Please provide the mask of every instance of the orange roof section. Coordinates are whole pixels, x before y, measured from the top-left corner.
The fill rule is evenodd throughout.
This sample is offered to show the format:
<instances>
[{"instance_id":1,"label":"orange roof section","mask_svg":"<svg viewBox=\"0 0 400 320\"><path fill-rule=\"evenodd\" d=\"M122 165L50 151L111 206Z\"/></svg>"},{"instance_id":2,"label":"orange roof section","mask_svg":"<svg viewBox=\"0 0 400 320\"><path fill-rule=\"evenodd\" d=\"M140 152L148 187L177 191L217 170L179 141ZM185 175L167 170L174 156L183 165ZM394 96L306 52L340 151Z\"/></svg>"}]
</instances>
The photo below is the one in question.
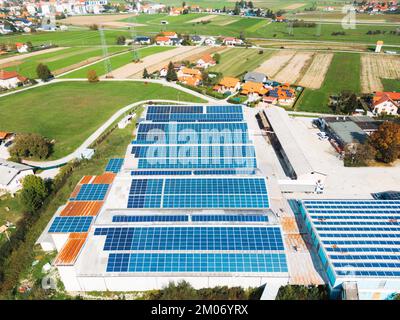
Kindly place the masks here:
<instances>
[{"instance_id":1,"label":"orange roof section","mask_svg":"<svg viewBox=\"0 0 400 320\"><path fill-rule=\"evenodd\" d=\"M66 207L61 211L60 216L96 216L100 210L103 204L103 201L72 201L67 203Z\"/></svg>"},{"instance_id":2,"label":"orange roof section","mask_svg":"<svg viewBox=\"0 0 400 320\"><path fill-rule=\"evenodd\" d=\"M196 69L194 69L185 67L181 70L184 74L195 75L199 75L201 74L200 70Z\"/></svg>"},{"instance_id":3,"label":"orange roof section","mask_svg":"<svg viewBox=\"0 0 400 320\"><path fill-rule=\"evenodd\" d=\"M92 181L93 176L83 176L79 183L80 184L86 184L90 183L91 179Z\"/></svg>"},{"instance_id":4,"label":"orange roof section","mask_svg":"<svg viewBox=\"0 0 400 320\"><path fill-rule=\"evenodd\" d=\"M68 240L60 251L55 260L55 265L73 265L76 260L87 238L88 233L70 233Z\"/></svg>"},{"instance_id":5,"label":"orange roof section","mask_svg":"<svg viewBox=\"0 0 400 320\"><path fill-rule=\"evenodd\" d=\"M264 87L262 83L258 83L249 81L249 82L244 83L242 87L242 93L246 94L253 93L257 93L261 95L262 95L266 94L268 90L265 88Z\"/></svg>"},{"instance_id":6,"label":"orange roof section","mask_svg":"<svg viewBox=\"0 0 400 320\"><path fill-rule=\"evenodd\" d=\"M231 77L225 77L220 81L219 85L226 87L234 87L241 81L237 78Z\"/></svg>"},{"instance_id":7,"label":"orange roof section","mask_svg":"<svg viewBox=\"0 0 400 320\"><path fill-rule=\"evenodd\" d=\"M165 42L171 40L167 37L163 36L159 36L155 38L155 41Z\"/></svg>"},{"instance_id":8,"label":"orange roof section","mask_svg":"<svg viewBox=\"0 0 400 320\"><path fill-rule=\"evenodd\" d=\"M12 133L0 131L0 140L6 139L8 135L9 135Z\"/></svg>"},{"instance_id":9,"label":"orange roof section","mask_svg":"<svg viewBox=\"0 0 400 320\"><path fill-rule=\"evenodd\" d=\"M400 92L376 92L374 97L374 101L380 100L382 97L386 95L387 96L391 99L397 101L399 101L400 99Z\"/></svg>"},{"instance_id":10,"label":"orange roof section","mask_svg":"<svg viewBox=\"0 0 400 320\"><path fill-rule=\"evenodd\" d=\"M215 61L210 54L206 54L204 55L200 58L200 59L207 63L215 63Z\"/></svg>"},{"instance_id":11,"label":"orange roof section","mask_svg":"<svg viewBox=\"0 0 400 320\"><path fill-rule=\"evenodd\" d=\"M176 32L169 31L165 31L161 33L163 34L162 35L166 37L172 36L176 36L177 35Z\"/></svg>"},{"instance_id":12,"label":"orange roof section","mask_svg":"<svg viewBox=\"0 0 400 320\"><path fill-rule=\"evenodd\" d=\"M6 80L18 77L20 75L16 72L14 71L10 71L2 70L0 72L0 80Z\"/></svg>"},{"instance_id":13,"label":"orange roof section","mask_svg":"<svg viewBox=\"0 0 400 320\"><path fill-rule=\"evenodd\" d=\"M111 172L107 172L101 175L97 176L96 176L92 182L92 184L111 184L113 181L116 175L116 174Z\"/></svg>"},{"instance_id":14,"label":"orange roof section","mask_svg":"<svg viewBox=\"0 0 400 320\"><path fill-rule=\"evenodd\" d=\"M76 185L70 196L70 198L75 198L78 194L80 192L81 186L79 183L78 185Z\"/></svg>"}]
</instances>

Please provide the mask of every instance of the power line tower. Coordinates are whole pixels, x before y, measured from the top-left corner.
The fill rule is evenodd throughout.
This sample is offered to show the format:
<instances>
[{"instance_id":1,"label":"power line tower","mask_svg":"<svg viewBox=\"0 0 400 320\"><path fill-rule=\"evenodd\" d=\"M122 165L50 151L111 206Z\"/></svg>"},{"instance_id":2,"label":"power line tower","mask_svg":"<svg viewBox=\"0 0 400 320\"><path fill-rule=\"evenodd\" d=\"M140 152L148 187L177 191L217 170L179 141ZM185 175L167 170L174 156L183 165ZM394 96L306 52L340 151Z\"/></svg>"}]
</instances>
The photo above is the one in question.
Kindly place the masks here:
<instances>
[{"instance_id":1,"label":"power line tower","mask_svg":"<svg viewBox=\"0 0 400 320\"><path fill-rule=\"evenodd\" d=\"M316 36L319 37L320 37L321 33L322 25L322 9L319 14L319 21L316 28ZM317 2L313 4L316 6L314 7L318 8L317 3L319 2Z\"/></svg>"},{"instance_id":2,"label":"power line tower","mask_svg":"<svg viewBox=\"0 0 400 320\"><path fill-rule=\"evenodd\" d=\"M135 42L136 36L137 36L135 27L136 21L135 15L132 15L130 19L131 26L130 26L132 42L132 53L133 61L135 62L139 62L140 60L140 56ZM138 6L136 5L134 0L132 0L132 9L133 9L135 5L138 9Z\"/></svg>"},{"instance_id":3,"label":"power line tower","mask_svg":"<svg viewBox=\"0 0 400 320\"><path fill-rule=\"evenodd\" d=\"M287 31L289 36L293 36L294 35L293 30L293 21L288 21L287 24Z\"/></svg>"},{"instance_id":4,"label":"power line tower","mask_svg":"<svg viewBox=\"0 0 400 320\"><path fill-rule=\"evenodd\" d=\"M106 78L112 78L112 68L108 53L108 49L104 33L104 30L102 25L100 25L98 29L99 31L102 49L105 72Z\"/></svg>"}]
</instances>

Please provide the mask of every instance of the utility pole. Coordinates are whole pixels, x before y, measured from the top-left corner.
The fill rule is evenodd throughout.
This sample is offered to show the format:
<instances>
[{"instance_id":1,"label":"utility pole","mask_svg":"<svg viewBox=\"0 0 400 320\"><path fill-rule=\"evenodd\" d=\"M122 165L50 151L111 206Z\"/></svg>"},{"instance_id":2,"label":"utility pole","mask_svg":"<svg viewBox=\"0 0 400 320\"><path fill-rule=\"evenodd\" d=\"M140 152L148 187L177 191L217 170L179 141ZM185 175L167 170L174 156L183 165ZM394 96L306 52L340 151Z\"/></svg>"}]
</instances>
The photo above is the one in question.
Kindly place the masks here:
<instances>
[{"instance_id":1,"label":"utility pole","mask_svg":"<svg viewBox=\"0 0 400 320\"><path fill-rule=\"evenodd\" d=\"M136 47L135 40L137 35L136 33L135 26L136 18L135 20L135 15L132 15L130 19L131 25L130 27L132 40L132 50L133 62L139 62L140 60L139 52L138 51ZM132 9L133 9L135 4L135 0L132 0Z\"/></svg>"}]
</instances>

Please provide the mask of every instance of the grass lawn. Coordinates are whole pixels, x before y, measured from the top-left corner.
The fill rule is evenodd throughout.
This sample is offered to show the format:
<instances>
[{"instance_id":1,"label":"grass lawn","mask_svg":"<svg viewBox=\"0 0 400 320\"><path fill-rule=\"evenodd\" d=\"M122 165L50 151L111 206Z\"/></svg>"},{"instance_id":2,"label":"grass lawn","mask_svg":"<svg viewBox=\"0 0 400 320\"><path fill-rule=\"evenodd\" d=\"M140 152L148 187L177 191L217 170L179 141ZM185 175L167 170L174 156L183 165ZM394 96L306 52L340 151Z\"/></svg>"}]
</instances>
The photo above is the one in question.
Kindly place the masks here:
<instances>
[{"instance_id":1,"label":"grass lawn","mask_svg":"<svg viewBox=\"0 0 400 320\"><path fill-rule=\"evenodd\" d=\"M60 78L86 78L89 70L95 70L98 76L105 75L104 62L102 61L94 64L75 71L67 74ZM110 58L111 65L113 69L119 68L127 64L132 62L133 56L132 52L127 52L127 53ZM144 48L137 50L141 58L157 53L162 52L173 49L175 47L154 46Z\"/></svg>"},{"instance_id":2,"label":"grass lawn","mask_svg":"<svg viewBox=\"0 0 400 320\"><path fill-rule=\"evenodd\" d=\"M70 82L56 83L36 88L5 97L0 99L0 130L15 132L32 132L40 134L50 139L55 139L55 147L51 159L55 159L65 156L73 151L102 124L118 110L125 106L140 100L151 99L164 99L199 102L203 101L186 93L157 84L145 84L141 82L101 82L94 84L83 82Z\"/></svg>"},{"instance_id":3,"label":"grass lawn","mask_svg":"<svg viewBox=\"0 0 400 320\"><path fill-rule=\"evenodd\" d=\"M210 67L210 71L215 71L222 72L224 76L232 76L236 77L241 75L248 71L252 71L256 68L272 54L272 51L264 49L263 54L259 54L259 49L232 48L226 51L221 54L221 59L219 64L211 68Z\"/></svg>"},{"instance_id":4,"label":"grass lawn","mask_svg":"<svg viewBox=\"0 0 400 320\"><path fill-rule=\"evenodd\" d=\"M315 112L328 113L333 111L328 108L329 96L333 94L337 94L344 90L349 90L356 93L360 92L360 54L340 53L335 53L323 83L320 89L313 90L311 89L305 89L296 104L296 110L299 111Z\"/></svg>"},{"instance_id":5,"label":"grass lawn","mask_svg":"<svg viewBox=\"0 0 400 320\"><path fill-rule=\"evenodd\" d=\"M383 83L384 89L385 91L389 91L400 92L400 79L381 79L382 85Z\"/></svg>"},{"instance_id":6,"label":"grass lawn","mask_svg":"<svg viewBox=\"0 0 400 320\"><path fill-rule=\"evenodd\" d=\"M33 56L29 58L22 60L20 64L11 67L7 67L6 70L12 71L16 71L29 78L37 78L36 68L39 63L43 63L47 65L52 72L84 61L91 58L98 57L102 57L102 49L95 47L90 48L86 47L73 47L55 52L42 54L42 55ZM110 46L108 49L109 54L111 54L127 50L127 48L122 46Z\"/></svg>"}]
</instances>

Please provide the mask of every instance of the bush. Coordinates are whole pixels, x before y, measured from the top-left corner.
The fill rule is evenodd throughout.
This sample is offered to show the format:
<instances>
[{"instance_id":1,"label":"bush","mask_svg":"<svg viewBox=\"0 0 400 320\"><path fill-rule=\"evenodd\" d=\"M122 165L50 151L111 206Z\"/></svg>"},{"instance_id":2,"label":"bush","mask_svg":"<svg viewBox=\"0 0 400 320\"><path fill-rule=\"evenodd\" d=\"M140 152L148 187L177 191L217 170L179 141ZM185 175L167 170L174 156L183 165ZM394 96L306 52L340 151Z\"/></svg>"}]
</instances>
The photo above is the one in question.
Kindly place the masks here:
<instances>
[{"instance_id":1,"label":"bush","mask_svg":"<svg viewBox=\"0 0 400 320\"><path fill-rule=\"evenodd\" d=\"M45 183L42 178L34 175L29 175L24 178L22 184L23 188L19 196L20 201L23 206L28 212L33 213L37 212L41 207L45 198L46 198L48 194L48 190Z\"/></svg>"},{"instance_id":2,"label":"bush","mask_svg":"<svg viewBox=\"0 0 400 320\"><path fill-rule=\"evenodd\" d=\"M116 45L125 45L126 38L124 37L126 36L119 36L117 39L116 43L118 44Z\"/></svg>"},{"instance_id":3,"label":"bush","mask_svg":"<svg viewBox=\"0 0 400 320\"><path fill-rule=\"evenodd\" d=\"M89 26L89 29L95 31L97 31L99 29L97 24L93 24Z\"/></svg>"},{"instance_id":4,"label":"bush","mask_svg":"<svg viewBox=\"0 0 400 320\"><path fill-rule=\"evenodd\" d=\"M89 70L87 74L87 76L88 82L93 83L98 82L99 80L99 79L95 70Z\"/></svg>"},{"instance_id":5,"label":"bush","mask_svg":"<svg viewBox=\"0 0 400 320\"><path fill-rule=\"evenodd\" d=\"M277 295L276 300L328 300L328 291L326 286L317 286L309 285L311 286L297 285L288 285L286 286L282 286L279 290Z\"/></svg>"},{"instance_id":6,"label":"bush","mask_svg":"<svg viewBox=\"0 0 400 320\"><path fill-rule=\"evenodd\" d=\"M33 157L43 159L48 157L51 152L51 145L49 141L45 138L37 134L20 134L16 136L13 145L9 149L10 155L14 157L26 158Z\"/></svg>"},{"instance_id":7,"label":"bush","mask_svg":"<svg viewBox=\"0 0 400 320\"><path fill-rule=\"evenodd\" d=\"M36 71L38 78L42 80L42 81L46 81L51 78L53 77L53 76L50 70L47 65L45 65L41 63L39 63L36 69Z\"/></svg>"}]
</instances>

